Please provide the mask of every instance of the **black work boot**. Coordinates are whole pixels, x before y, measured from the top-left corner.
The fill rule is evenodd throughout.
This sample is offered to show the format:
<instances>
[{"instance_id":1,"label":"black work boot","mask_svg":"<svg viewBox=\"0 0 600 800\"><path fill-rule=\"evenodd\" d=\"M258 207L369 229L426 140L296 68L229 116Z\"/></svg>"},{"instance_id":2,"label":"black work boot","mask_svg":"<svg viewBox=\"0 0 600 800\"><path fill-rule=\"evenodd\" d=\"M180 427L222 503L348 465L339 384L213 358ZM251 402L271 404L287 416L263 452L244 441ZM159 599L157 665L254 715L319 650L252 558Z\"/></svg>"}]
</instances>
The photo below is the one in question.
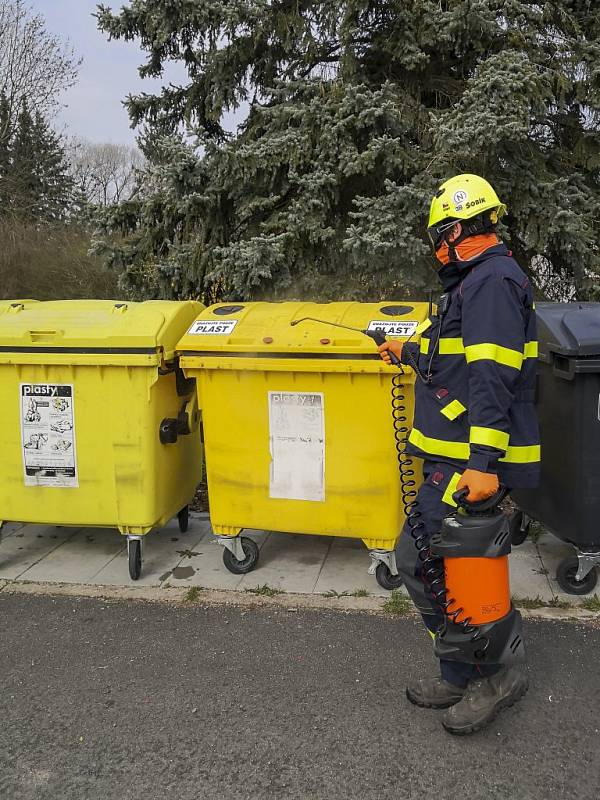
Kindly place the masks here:
<instances>
[{"instance_id":1,"label":"black work boot","mask_svg":"<svg viewBox=\"0 0 600 800\"><path fill-rule=\"evenodd\" d=\"M522 698L528 688L528 679L524 670L514 667L510 668L505 667L497 673L490 677L477 680L470 683L467 688L461 701L448 710L442 721L443 727L449 732L456 735L466 735L480 730L493 721L499 711L509 707Z\"/></svg>"},{"instance_id":2,"label":"black work boot","mask_svg":"<svg viewBox=\"0 0 600 800\"><path fill-rule=\"evenodd\" d=\"M417 706L426 708L443 709L447 708L459 702L464 695L465 689L458 687L443 680L440 676L430 678L423 678L417 680L406 688L406 695L409 701Z\"/></svg>"}]
</instances>

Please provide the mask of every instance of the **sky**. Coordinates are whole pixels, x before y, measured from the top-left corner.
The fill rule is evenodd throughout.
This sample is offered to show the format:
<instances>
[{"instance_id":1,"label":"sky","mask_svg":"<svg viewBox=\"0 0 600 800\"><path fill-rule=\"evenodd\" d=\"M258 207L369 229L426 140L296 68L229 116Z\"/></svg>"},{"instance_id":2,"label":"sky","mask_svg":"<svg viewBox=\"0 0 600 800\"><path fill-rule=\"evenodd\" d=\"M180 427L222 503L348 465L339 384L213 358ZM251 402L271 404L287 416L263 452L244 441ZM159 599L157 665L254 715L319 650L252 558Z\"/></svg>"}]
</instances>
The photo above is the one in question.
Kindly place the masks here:
<instances>
[{"instance_id":1,"label":"sky","mask_svg":"<svg viewBox=\"0 0 600 800\"><path fill-rule=\"evenodd\" d=\"M137 70L144 61L144 54L135 42L108 41L103 33L99 32L92 14L96 8L96 0L29 0L31 7L46 18L48 30L63 39L68 39L78 56L83 58L77 84L63 95L63 107L59 110L56 121L57 128L66 134L96 142L135 144L135 132L130 129L128 114L122 104L127 95L141 90L154 91L158 82L140 79ZM168 75L167 80L183 81L185 72L174 64ZM106 4L117 10L124 4L124 0L102 0Z\"/></svg>"}]
</instances>

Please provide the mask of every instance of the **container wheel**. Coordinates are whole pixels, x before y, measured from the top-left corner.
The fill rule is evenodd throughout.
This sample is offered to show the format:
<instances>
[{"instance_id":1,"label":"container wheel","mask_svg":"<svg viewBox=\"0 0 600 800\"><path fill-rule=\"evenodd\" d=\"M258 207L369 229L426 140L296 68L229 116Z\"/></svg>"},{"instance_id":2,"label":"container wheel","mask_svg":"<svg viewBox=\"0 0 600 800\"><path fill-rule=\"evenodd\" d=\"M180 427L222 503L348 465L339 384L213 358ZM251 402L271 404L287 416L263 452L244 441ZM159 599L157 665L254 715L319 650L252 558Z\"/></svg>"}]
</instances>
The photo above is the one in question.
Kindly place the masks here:
<instances>
[{"instance_id":1,"label":"container wheel","mask_svg":"<svg viewBox=\"0 0 600 800\"><path fill-rule=\"evenodd\" d=\"M403 583L403 581L400 575L393 575L386 563L380 562L377 567L375 575L378 583L381 587L387 590L392 590L400 588Z\"/></svg>"},{"instance_id":2,"label":"container wheel","mask_svg":"<svg viewBox=\"0 0 600 800\"><path fill-rule=\"evenodd\" d=\"M595 567L581 581L577 580L576 575L579 563L577 556L572 556L565 559L559 563L556 574L557 581L561 589L566 593L574 595L584 595L593 591L597 585L598 577Z\"/></svg>"},{"instance_id":3,"label":"container wheel","mask_svg":"<svg viewBox=\"0 0 600 800\"><path fill-rule=\"evenodd\" d=\"M531 522L529 519L524 526L523 521L524 515L522 511L516 510L509 516L509 524L511 536L511 544L514 546L518 546L524 543L528 536L530 531Z\"/></svg>"},{"instance_id":4,"label":"container wheel","mask_svg":"<svg viewBox=\"0 0 600 800\"><path fill-rule=\"evenodd\" d=\"M189 506L186 506L179 511L177 517L178 519L179 529L181 533L187 533L189 526Z\"/></svg>"},{"instance_id":5,"label":"container wheel","mask_svg":"<svg viewBox=\"0 0 600 800\"><path fill-rule=\"evenodd\" d=\"M223 551L223 561L226 568L233 574L245 574L251 572L256 566L259 556L259 549L257 544L251 539L247 537L241 537L241 543L245 556L244 560L238 560L230 550L225 547Z\"/></svg>"},{"instance_id":6,"label":"container wheel","mask_svg":"<svg viewBox=\"0 0 600 800\"><path fill-rule=\"evenodd\" d=\"M128 540L128 555L129 575L132 580L138 580L141 575L142 568L141 545L141 540L131 539L133 540Z\"/></svg>"}]
</instances>

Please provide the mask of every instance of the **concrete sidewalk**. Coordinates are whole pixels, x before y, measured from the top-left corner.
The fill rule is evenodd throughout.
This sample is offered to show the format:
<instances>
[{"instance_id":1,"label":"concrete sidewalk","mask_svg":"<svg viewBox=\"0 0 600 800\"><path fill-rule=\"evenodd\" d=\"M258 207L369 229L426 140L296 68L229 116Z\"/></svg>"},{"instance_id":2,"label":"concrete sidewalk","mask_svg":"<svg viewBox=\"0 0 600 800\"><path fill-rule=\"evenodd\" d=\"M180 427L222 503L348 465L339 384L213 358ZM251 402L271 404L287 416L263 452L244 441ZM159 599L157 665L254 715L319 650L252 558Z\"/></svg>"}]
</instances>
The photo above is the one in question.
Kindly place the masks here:
<instances>
[{"instance_id":1,"label":"concrete sidewalk","mask_svg":"<svg viewBox=\"0 0 600 800\"><path fill-rule=\"evenodd\" d=\"M0 545L0 581L78 584L100 586L202 587L208 589L245 591L265 586L282 592L337 596L362 596L385 597L389 596L367 572L370 562L367 550L360 541L325 537L255 531L247 532L260 546L260 558L256 570L244 576L236 576L227 571L222 561L223 549L212 534L207 514L191 515L189 531L184 535L179 532L176 520L161 530L150 534L144 542L142 576L135 584L129 579L125 539L116 530L8 524L3 529ZM558 562L573 550L548 534L542 534L536 542L528 540L511 554L511 585L514 598L537 601L544 605L570 604L575 605L583 599L561 593L554 577Z\"/></svg>"}]
</instances>

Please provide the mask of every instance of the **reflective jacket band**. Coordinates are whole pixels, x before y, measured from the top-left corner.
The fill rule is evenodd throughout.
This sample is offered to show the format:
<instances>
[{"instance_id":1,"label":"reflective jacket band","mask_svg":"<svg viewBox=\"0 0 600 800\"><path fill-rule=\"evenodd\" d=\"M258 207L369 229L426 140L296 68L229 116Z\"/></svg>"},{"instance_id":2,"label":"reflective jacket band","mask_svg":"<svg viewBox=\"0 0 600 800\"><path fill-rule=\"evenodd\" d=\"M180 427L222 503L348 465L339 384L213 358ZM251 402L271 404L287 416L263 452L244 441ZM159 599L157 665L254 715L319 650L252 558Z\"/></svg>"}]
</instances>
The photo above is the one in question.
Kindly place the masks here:
<instances>
[{"instance_id":1,"label":"reflective jacket band","mask_svg":"<svg viewBox=\"0 0 600 800\"><path fill-rule=\"evenodd\" d=\"M447 405L441 409L441 413L450 420L452 421L458 418L459 416L467 411L466 407L458 400L453 400Z\"/></svg>"},{"instance_id":2,"label":"reflective jacket band","mask_svg":"<svg viewBox=\"0 0 600 800\"><path fill-rule=\"evenodd\" d=\"M509 446L506 451L506 455L498 460L507 463L517 463L522 464L539 462L541 459L541 445L533 445L531 446Z\"/></svg>"},{"instance_id":3,"label":"reflective jacket band","mask_svg":"<svg viewBox=\"0 0 600 800\"><path fill-rule=\"evenodd\" d=\"M538 358L538 342L536 341L525 342L524 351L524 358Z\"/></svg>"},{"instance_id":4,"label":"reflective jacket band","mask_svg":"<svg viewBox=\"0 0 600 800\"><path fill-rule=\"evenodd\" d=\"M442 498L442 502L453 507L457 507L457 504L453 498L453 494L457 491L457 485L461 477L461 473L455 472L450 480Z\"/></svg>"},{"instance_id":5,"label":"reflective jacket band","mask_svg":"<svg viewBox=\"0 0 600 800\"><path fill-rule=\"evenodd\" d=\"M420 450L429 455L446 457L467 462L470 456L470 445L466 443L443 440L426 436L414 427L409 436L409 442ZM539 445L521 446L510 446L506 447L506 454L498 460L505 463L524 464L540 462L541 457L541 449Z\"/></svg>"},{"instance_id":6,"label":"reflective jacket band","mask_svg":"<svg viewBox=\"0 0 600 800\"><path fill-rule=\"evenodd\" d=\"M438 349L439 355L460 355L465 353L465 350L462 338L458 337L443 337L439 339ZM420 352L426 355L429 353L430 343L430 339L425 338L420 341Z\"/></svg>"},{"instance_id":7,"label":"reflective jacket band","mask_svg":"<svg viewBox=\"0 0 600 800\"><path fill-rule=\"evenodd\" d=\"M521 352L495 344L489 343L470 345L465 348L466 359L468 363L481 360L490 360L515 369L520 370L521 368L524 356Z\"/></svg>"},{"instance_id":8,"label":"reflective jacket band","mask_svg":"<svg viewBox=\"0 0 600 800\"><path fill-rule=\"evenodd\" d=\"M524 353L492 343L486 343L464 346L463 338L442 337L439 341L438 351L440 355L456 355L465 354L467 363L482 360L490 360L520 370L524 359L538 357L538 341L525 342ZM420 342L420 352L425 355L429 354L431 340L423 337Z\"/></svg>"},{"instance_id":9,"label":"reflective jacket band","mask_svg":"<svg viewBox=\"0 0 600 800\"><path fill-rule=\"evenodd\" d=\"M507 450L509 443L509 434L493 428L474 426L470 427L470 443L487 446L503 451Z\"/></svg>"},{"instance_id":10,"label":"reflective jacket band","mask_svg":"<svg viewBox=\"0 0 600 800\"><path fill-rule=\"evenodd\" d=\"M467 461L470 454L470 448L468 443L454 442L434 438L426 436L413 427L409 437L409 442L428 454L446 456L455 459L463 460Z\"/></svg>"}]
</instances>

